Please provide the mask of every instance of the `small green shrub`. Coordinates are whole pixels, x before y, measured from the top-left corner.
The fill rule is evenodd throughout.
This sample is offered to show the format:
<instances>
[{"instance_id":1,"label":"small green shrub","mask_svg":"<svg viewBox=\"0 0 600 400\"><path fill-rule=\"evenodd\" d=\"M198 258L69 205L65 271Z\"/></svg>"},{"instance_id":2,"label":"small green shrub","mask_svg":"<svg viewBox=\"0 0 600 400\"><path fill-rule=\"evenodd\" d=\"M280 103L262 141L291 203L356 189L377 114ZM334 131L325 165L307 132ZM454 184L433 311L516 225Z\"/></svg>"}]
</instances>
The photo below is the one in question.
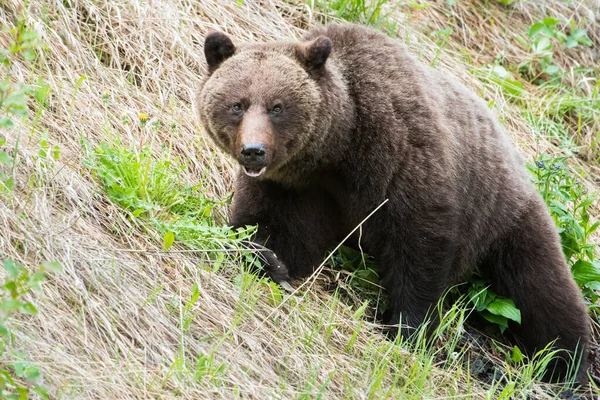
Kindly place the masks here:
<instances>
[{"instance_id":1,"label":"small green shrub","mask_svg":"<svg viewBox=\"0 0 600 400\"><path fill-rule=\"evenodd\" d=\"M325 24L328 16L339 18L352 22L360 23L374 26L386 32L391 36L397 35L397 21L393 18L388 18L394 8L400 6L388 0L377 0L373 1L363 0L335 0L331 1L325 0L312 0L307 2L311 8L316 9L326 17L321 22ZM386 6L390 6L394 6L386 9Z\"/></svg>"},{"instance_id":2,"label":"small green shrub","mask_svg":"<svg viewBox=\"0 0 600 400\"><path fill-rule=\"evenodd\" d=\"M495 325L503 332L507 329L509 320L521 324L521 314L519 310L512 299L497 295L483 279L473 276L470 280L470 286L467 291L469 302L481 316L491 323Z\"/></svg>"},{"instance_id":3,"label":"small green shrub","mask_svg":"<svg viewBox=\"0 0 600 400\"><path fill-rule=\"evenodd\" d=\"M26 64L36 59L38 53L42 45L36 32L27 26L24 20L19 20L14 27L3 26L2 30L9 36L7 48L0 48L0 69L5 77L0 82L0 128L8 130L14 127L16 121L29 117L29 110L28 103L31 101L39 105L45 106L50 89L39 77L35 85L28 85L22 82L16 82L12 77L11 66L16 62L22 62ZM18 149L18 140L16 140L12 151L13 155L10 155L6 148L7 144L7 137L0 134L0 193L12 191L14 183L15 156Z\"/></svg>"},{"instance_id":4,"label":"small green shrub","mask_svg":"<svg viewBox=\"0 0 600 400\"><path fill-rule=\"evenodd\" d=\"M590 303L589 307L598 315L598 307L595 302L600 298L596 291L600 290L600 261L596 257L597 243L591 242L591 235L600 227L600 221L592 221L590 217L590 208L594 201L594 196L590 194L582 183L566 166L569 157L559 157L553 158L543 153L534 163L528 163L527 166L539 191L544 199L559 230L563 250L570 266L574 278L582 290L586 299Z\"/></svg>"},{"instance_id":5,"label":"small green shrub","mask_svg":"<svg viewBox=\"0 0 600 400\"><path fill-rule=\"evenodd\" d=\"M524 96L526 95L526 91L522 83L515 79L511 72L501 65L486 65L486 66L479 68L473 70L473 73L476 77L484 82L490 82L492 83L502 90L503 94L507 96L510 99L516 102L523 100Z\"/></svg>"},{"instance_id":6,"label":"small green shrub","mask_svg":"<svg viewBox=\"0 0 600 400\"><path fill-rule=\"evenodd\" d=\"M0 399L28 399L33 392L45 399L49 398L47 391L42 384L42 374L36 366L24 360L25 355L12 351L11 347L14 337L9 327L11 318L18 314L37 314L37 307L27 299L33 291L41 291L41 286L47 279L47 273L61 271L61 266L56 262L43 262L36 272L31 273L21 265L9 258L3 261L3 266L6 276L0 287L0 359L5 360L10 357L16 361L0 361Z\"/></svg>"},{"instance_id":7,"label":"small green shrub","mask_svg":"<svg viewBox=\"0 0 600 400\"><path fill-rule=\"evenodd\" d=\"M336 17L355 22L361 22L367 24L373 24L379 17L383 7L389 0L378 0L374 1L360 0L335 0L333 1L318 1L315 4L325 11L335 12Z\"/></svg>"},{"instance_id":8,"label":"small green shrub","mask_svg":"<svg viewBox=\"0 0 600 400\"><path fill-rule=\"evenodd\" d=\"M574 21L570 19L570 34L565 34L565 28L560 26L557 19L550 17L546 17L542 21L538 21L531 25L528 31L528 40L522 40L529 48L532 52L532 58L520 65L520 69L523 75L534 82L543 81L538 79L542 73L552 76L560 75L563 71L559 66L554 63L554 49L556 43L567 48L572 48L580 45L591 46L592 42L588 36L586 30L577 28Z\"/></svg>"},{"instance_id":9,"label":"small green shrub","mask_svg":"<svg viewBox=\"0 0 600 400\"><path fill-rule=\"evenodd\" d=\"M242 264L251 269L260 269L261 265L258 257L251 250L245 251L245 241L250 240L257 227L249 226L234 230L224 224L217 211L231 200L230 194L223 200L216 200L206 196L204 184L185 185L182 174L186 168L170 158L170 152L164 147L158 156L153 155L149 147L125 146L118 138L95 146L84 140L83 144L86 155L84 163L101 183L103 190L111 201L123 208L131 220L143 227L149 227L160 235L163 249L173 251L171 246L179 245L202 254L206 264L205 268L215 272L219 271L223 265L235 265L235 263L223 263L226 259L241 256ZM217 251L224 249L237 250L226 252Z\"/></svg>"},{"instance_id":10,"label":"small green shrub","mask_svg":"<svg viewBox=\"0 0 600 400\"><path fill-rule=\"evenodd\" d=\"M168 151L163 152L160 159L155 159L148 148L139 149L134 146L127 147L116 139L112 144L102 143L94 148L84 140L84 145L87 156L85 163L101 181L109 198L129 212L131 218L147 221L163 236L164 247L169 248L175 242L179 241L189 246L200 249L211 248L220 248L228 241L246 238L253 232L253 228L241 229L234 231L215 220L213 213L216 206L222 206L225 202L213 200L205 196L202 185L187 186L182 183L181 173L186 168L169 159Z\"/></svg>"}]
</instances>

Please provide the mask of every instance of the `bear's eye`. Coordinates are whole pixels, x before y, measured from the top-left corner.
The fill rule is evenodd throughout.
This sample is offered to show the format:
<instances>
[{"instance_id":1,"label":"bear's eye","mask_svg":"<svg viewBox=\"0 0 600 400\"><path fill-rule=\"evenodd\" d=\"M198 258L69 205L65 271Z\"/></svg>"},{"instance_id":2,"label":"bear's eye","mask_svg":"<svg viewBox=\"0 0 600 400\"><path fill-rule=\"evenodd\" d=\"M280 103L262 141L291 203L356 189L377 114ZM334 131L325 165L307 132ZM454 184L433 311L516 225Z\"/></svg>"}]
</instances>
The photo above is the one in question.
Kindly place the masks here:
<instances>
[{"instance_id":1,"label":"bear's eye","mask_svg":"<svg viewBox=\"0 0 600 400\"><path fill-rule=\"evenodd\" d=\"M231 107L231 111L235 114L240 114L242 111L243 113L243 107L241 103L234 103Z\"/></svg>"},{"instance_id":2,"label":"bear's eye","mask_svg":"<svg viewBox=\"0 0 600 400\"><path fill-rule=\"evenodd\" d=\"M271 109L271 113L276 115L281 113L283 110L283 105L281 104L277 104Z\"/></svg>"}]
</instances>

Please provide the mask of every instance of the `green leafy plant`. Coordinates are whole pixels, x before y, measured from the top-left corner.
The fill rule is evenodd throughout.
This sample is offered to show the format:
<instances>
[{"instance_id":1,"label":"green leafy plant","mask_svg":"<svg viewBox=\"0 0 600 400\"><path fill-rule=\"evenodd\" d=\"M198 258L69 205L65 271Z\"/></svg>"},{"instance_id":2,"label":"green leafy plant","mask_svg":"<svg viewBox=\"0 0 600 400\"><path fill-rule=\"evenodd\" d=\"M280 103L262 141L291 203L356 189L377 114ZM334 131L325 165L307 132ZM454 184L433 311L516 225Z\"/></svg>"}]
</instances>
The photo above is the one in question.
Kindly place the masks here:
<instances>
[{"instance_id":1,"label":"green leafy plant","mask_svg":"<svg viewBox=\"0 0 600 400\"><path fill-rule=\"evenodd\" d=\"M3 26L2 30L9 35L8 48L0 48L0 63L6 73L6 77L0 83L0 128L13 128L15 118L24 118L28 116L28 111L27 102L29 97L34 97L39 103L44 103L49 93L49 87L39 78L36 86L34 87L19 82L15 82L11 79L10 66L18 60L22 60L26 63L32 61L37 57L37 53L41 47L42 43L39 38L37 32L26 25L25 20L19 20L14 28Z\"/></svg>"},{"instance_id":2,"label":"green leafy plant","mask_svg":"<svg viewBox=\"0 0 600 400\"><path fill-rule=\"evenodd\" d=\"M435 55L431 61L430 65L434 66L439 56L443 50L446 46L452 33L452 27L447 27L438 30L432 31L430 35L433 38L435 38L436 44L437 46Z\"/></svg>"},{"instance_id":3,"label":"green leafy plant","mask_svg":"<svg viewBox=\"0 0 600 400\"><path fill-rule=\"evenodd\" d=\"M522 100L526 92L526 91L522 83L515 79L511 72L509 72L503 65L495 65L489 66L489 65L474 70L473 73L480 79L484 81L492 82L496 85L510 98L517 101Z\"/></svg>"},{"instance_id":4,"label":"green leafy plant","mask_svg":"<svg viewBox=\"0 0 600 400\"><path fill-rule=\"evenodd\" d=\"M362 252L358 251L346 246L341 246L333 257L333 261L334 265L342 269L351 273L348 283L354 287L366 289L372 291L378 291L381 287L379 284L379 276L378 271L379 267L372 257Z\"/></svg>"},{"instance_id":5,"label":"green leafy plant","mask_svg":"<svg viewBox=\"0 0 600 400\"><path fill-rule=\"evenodd\" d=\"M7 276L0 286L0 358L6 360L8 354L16 361L0 362L0 399L28 399L33 392L43 398L49 398L48 394L42 383L42 374L36 366L24 360L25 355L11 351L11 345L14 339L13 335L9 328L10 319L18 314L37 314L37 308L34 303L26 299L34 291L40 292L42 283L47 280L47 273L61 271L61 266L56 262L43 262L36 272L31 273L20 264L9 258L3 261L3 268Z\"/></svg>"},{"instance_id":6,"label":"green leafy plant","mask_svg":"<svg viewBox=\"0 0 600 400\"><path fill-rule=\"evenodd\" d=\"M104 190L110 199L127 211L131 219L150 224L161 236L163 249L168 250L177 243L195 249L221 249L228 246L241 247L240 241L249 239L255 230L254 227L240 228L234 231L215 219L215 209L225 204L228 200L218 201L206 197L202 183L191 186L183 184L182 173L186 168L170 158L169 153L166 149L157 157L153 156L149 147L125 146L120 140L116 139L108 143L101 143L95 146L84 140L83 145L87 156L84 163L101 182ZM218 258L217 252L209 257Z\"/></svg>"},{"instance_id":7,"label":"green leafy plant","mask_svg":"<svg viewBox=\"0 0 600 400\"><path fill-rule=\"evenodd\" d=\"M29 62L35 59L42 44L37 33L26 25L25 20L19 20L14 28L3 26L2 31L8 34L8 48L0 48L0 65L5 78L0 81L0 128L7 129L14 128L16 120L28 118L29 114L28 101L33 100L38 104L45 105L50 91L49 85L45 84L39 77L35 86L26 85L22 82L14 82L10 69L12 64L17 61ZM14 183L13 178L15 166L15 157L18 147L18 140L16 140L11 156L6 150L7 140L5 136L0 136L0 191L12 191Z\"/></svg>"},{"instance_id":8,"label":"green leafy plant","mask_svg":"<svg viewBox=\"0 0 600 400\"><path fill-rule=\"evenodd\" d=\"M501 332L504 332L508 326L509 319L520 324L522 315L512 299L497 295L493 290L489 288L485 281L474 276L470 281L471 285L468 290L468 297L471 303L479 314L488 321L498 326Z\"/></svg>"},{"instance_id":9,"label":"green leafy plant","mask_svg":"<svg viewBox=\"0 0 600 400\"><path fill-rule=\"evenodd\" d=\"M331 16L353 22L374 26L386 32L391 36L396 36L398 28L396 19L388 17L398 5L388 0L377 0L373 1L363 0L336 0L332 1L324 0L311 0L307 2L313 10L320 12L321 22L325 24Z\"/></svg>"},{"instance_id":10,"label":"green leafy plant","mask_svg":"<svg viewBox=\"0 0 600 400\"><path fill-rule=\"evenodd\" d=\"M590 194L580 180L565 166L568 161L568 157L559 157L553 158L543 153L535 162L527 165L530 171L534 182L548 206L560 233L563 250L570 266L573 277L584 293L585 298L589 301L591 310L598 312L598 308L595 304L599 297L597 290L600 290L600 263L595 254L597 244L591 241L591 237L600 225L600 221L592 221L590 217L590 208L594 201L594 196Z\"/></svg>"},{"instance_id":11,"label":"green leafy plant","mask_svg":"<svg viewBox=\"0 0 600 400\"><path fill-rule=\"evenodd\" d=\"M570 34L564 33L564 28L560 27L557 19L551 17L547 17L542 20L538 21L531 25L528 31L528 45L533 53L533 58L520 66L525 76L532 77L536 80L543 73L553 76L560 74L562 71L560 67L554 64L553 56L554 54L554 47L556 42L568 48L572 48L580 45L591 46L592 43L585 29L577 29L573 20L570 21Z\"/></svg>"},{"instance_id":12,"label":"green leafy plant","mask_svg":"<svg viewBox=\"0 0 600 400\"><path fill-rule=\"evenodd\" d=\"M383 7L389 0L377 0L373 2L365 0L335 0L333 1L319 1L317 5L326 11L333 12L335 13L336 17L355 22L360 22L368 24L372 24L376 22L381 13Z\"/></svg>"},{"instance_id":13,"label":"green leafy plant","mask_svg":"<svg viewBox=\"0 0 600 400\"><path fill-rule=\"evenodd\" d=\"M509 320L521 323L521 315L519 310L511 299L497 295L482 279L474 275L471 279L466 295L467 304L471 305L481 316L504 332L508 325ZM333 258L334 265L350 273L346 283L362 294L373 298L381 296L381 288L379 278L378 265L373 258L366 254L342 245ZM378 305L379 311L384 313L386 306L385 301ZM456 287L454 291L459 295L452 299L460 298L460 288Z\"/></svg>"}]
</instances>

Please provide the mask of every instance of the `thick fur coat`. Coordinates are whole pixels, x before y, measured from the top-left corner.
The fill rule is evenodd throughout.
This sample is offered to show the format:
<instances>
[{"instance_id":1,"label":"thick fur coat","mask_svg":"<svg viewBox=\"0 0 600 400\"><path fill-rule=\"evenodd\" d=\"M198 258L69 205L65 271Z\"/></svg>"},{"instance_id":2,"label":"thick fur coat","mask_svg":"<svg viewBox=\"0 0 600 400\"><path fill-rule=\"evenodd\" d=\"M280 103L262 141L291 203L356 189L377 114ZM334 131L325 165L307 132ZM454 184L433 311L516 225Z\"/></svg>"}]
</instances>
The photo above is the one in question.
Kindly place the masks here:
<instances>
[{"instance_id":1,"label":"thick fur coat","mask_svg":"<svg viewBox=\"0 0 600 400\"><path fill-rule=\"evenodd\" d=\"M332 247L384 201L389 201L362 225L361 248L376 258L381 265L382 281L390 297L389 323L402 322L403 335L421 323L446 289L475 268L488 277L497 293L512 298L522 313L521 335L530 353L556 339L563 359L574 353L582 356L580 379L588 366L590 332L586 308L563 255L557 231L543 201L528 178L523 161L484 102L448 73L437 71L417 61L400 43L374 31L354 25L335 25L309 32L302 42L279 42L236 46L225 34L213 33L206 37L205 52L209 69L197 98L200 119L215 142L242 165L236 183L230 223L234 226L259 225L255 241L273 251L265 254L268 273L278 282L309 275L322 260L326 250ZM557 361L554 373L563 377L568 363Z\"/></svg>"}]
</instances>

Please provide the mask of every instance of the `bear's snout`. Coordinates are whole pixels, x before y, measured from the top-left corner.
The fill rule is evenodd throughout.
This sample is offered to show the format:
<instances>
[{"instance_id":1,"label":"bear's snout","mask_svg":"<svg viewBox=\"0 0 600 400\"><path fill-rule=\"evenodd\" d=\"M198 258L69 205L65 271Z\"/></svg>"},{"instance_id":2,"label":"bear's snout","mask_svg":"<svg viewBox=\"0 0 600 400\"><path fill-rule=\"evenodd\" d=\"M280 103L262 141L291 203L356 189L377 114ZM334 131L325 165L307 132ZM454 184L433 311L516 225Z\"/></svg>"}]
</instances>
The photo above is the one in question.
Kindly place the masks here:
<instances>
[{"instance_id":1,"label":"bear's snout","mask_svg":"<svg viewBox=\"0 0 600 400\"><path fill-rule=\"evenodd\" d=\"M252 166L264 166L266 157L265 145L254 143L243 145L240 152L240 161L243 165Z\"/></svg>"},{"instance_id":2,"label":"bear's snout","mask_svg":"<svg viewBox=\"0 0 600 400\"><path fill-rule=\"evenodd\" d=\"M259 143L251 143L242 145L238 159L246 174L252 177L256 177L262 174L266 169L265 165L266 163L266 149L264 145Z\"/></svg>"},{"instance_id":3,"label":"bear's snout","mask_svg":"<svg viewBox=\"0 0 600 400\"><path fill-rule=\"evenodd\" d=\"M272 160L273 156L273 131L268 117L260 107L256 106L249 108L245 114L239 130L236 141L237 149L235 155L247 175L251 177L257 177L263 174Z\"/></svg>"}]
</instances>

